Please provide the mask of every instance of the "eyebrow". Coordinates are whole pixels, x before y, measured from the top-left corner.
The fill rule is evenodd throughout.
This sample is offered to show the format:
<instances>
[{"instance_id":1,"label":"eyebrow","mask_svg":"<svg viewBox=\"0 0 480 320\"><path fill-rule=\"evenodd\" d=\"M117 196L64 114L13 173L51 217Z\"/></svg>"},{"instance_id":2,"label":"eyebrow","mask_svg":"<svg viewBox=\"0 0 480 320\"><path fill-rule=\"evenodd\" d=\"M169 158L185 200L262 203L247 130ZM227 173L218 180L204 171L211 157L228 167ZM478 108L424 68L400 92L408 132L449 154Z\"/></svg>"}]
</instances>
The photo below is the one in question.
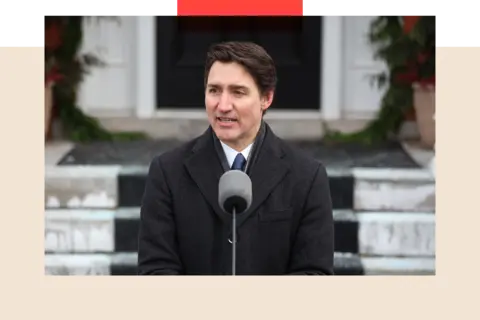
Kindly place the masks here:
<instances>
[{"instance_id":1,"label":"eyebrow","mask_svg":"<svg viewBox=\"0 0 480 320\"><path fill-rule=\"evenodd\" d=\"M249 91L249 88L245 86L241 85L228 85L229 89L238 90L240 89L241 90ZM213 88L217 88L222 87L222 86L218 84L213 83L211 84L207 84L207 87Z\"/></svg>"}]
</instances>

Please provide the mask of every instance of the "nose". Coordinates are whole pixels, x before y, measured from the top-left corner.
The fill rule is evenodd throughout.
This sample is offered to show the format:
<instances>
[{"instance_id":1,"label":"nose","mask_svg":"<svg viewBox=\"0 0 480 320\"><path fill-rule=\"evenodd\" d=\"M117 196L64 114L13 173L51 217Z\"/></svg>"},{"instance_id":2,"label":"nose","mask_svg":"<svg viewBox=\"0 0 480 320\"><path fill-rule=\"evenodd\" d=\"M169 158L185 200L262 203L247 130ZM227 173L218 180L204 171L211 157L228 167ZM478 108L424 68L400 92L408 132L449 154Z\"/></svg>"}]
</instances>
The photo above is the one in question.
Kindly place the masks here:
<instances>
[{"instance_id":1,"label":"nose","mask_svg":"<svg viewBox=\"0 0 480 320\"><path fill-rule=\"evenodd\" d=\"M228 93L225 92L224 91L220 97L217 108L218 108L219 111L224 113L229 112L233 108L230 97L229 97Z\"/></svg>"}]
</instances>

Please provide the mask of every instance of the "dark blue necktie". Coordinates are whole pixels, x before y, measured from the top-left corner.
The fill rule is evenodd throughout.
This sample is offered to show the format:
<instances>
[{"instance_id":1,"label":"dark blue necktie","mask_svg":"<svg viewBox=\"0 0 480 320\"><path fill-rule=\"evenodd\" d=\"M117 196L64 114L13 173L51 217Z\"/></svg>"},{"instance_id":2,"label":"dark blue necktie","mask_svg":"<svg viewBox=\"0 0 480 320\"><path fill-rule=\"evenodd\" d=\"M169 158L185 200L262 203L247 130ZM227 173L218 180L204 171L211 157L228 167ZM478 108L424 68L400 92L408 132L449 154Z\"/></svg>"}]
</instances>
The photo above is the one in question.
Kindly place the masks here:
<instances>
[{"instance_id":1,"label":"dark blue necktie","mask_svg":"<svg viewBox=\"0 0 480 320\"><path fill-rule=\"evenodd\" d=\"M243 171L244 165L245 167L246 160L242 154L240 153L238 153L234 160L234 161L231 168L233 170L239 170Z\"/></svg>"}]
</instances>

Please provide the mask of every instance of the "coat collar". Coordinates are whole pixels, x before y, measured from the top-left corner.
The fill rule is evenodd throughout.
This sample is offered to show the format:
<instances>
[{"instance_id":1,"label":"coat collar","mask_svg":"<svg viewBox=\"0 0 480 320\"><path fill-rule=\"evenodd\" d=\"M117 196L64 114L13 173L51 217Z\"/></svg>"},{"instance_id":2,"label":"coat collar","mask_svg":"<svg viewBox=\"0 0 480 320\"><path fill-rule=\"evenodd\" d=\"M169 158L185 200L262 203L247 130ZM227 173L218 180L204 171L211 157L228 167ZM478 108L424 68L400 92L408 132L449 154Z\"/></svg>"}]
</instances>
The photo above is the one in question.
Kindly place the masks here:
<instances>
[{"instance_id":1,"label":"coat collar","mask_svg":"<svg viewBox=\"0 0 480 320\"><path fill-rule=\"evenodd\" d=\"M275 186L280 183L289 170L289 165L285 158L285 154L280 140L273 132L268 125L264 123L265 128L263 141L256 152L256 156L249 170L249 175L252 182L252 190L253 194L251 207L244 213L238 216L238 227L262 205ZM186 159L184 163L190 175L203 195L220 219L226 223L231 223L231 216L223 212L218 203L218 182L225 170L220 157L219 158L214 143L214 132L210 126L197 140L192 149L191 156Z\"/></svg>"}]
</instances>

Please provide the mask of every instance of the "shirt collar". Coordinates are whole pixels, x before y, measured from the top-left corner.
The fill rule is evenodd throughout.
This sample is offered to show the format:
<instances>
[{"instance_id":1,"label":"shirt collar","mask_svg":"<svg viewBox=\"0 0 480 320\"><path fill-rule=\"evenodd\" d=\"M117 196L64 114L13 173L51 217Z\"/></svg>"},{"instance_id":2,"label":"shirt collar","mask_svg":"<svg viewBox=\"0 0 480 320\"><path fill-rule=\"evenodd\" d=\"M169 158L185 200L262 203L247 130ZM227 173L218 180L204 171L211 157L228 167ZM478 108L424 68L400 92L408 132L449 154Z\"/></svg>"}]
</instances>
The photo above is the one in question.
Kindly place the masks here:
<instances>
[{"instance_id":1,"label":"shirt collar","mask_svg":"<svg viewBox=\"0 0 480 320\"><path fill-rule=\"evenodd\" d=\"M223 149L229 165L229 167L231 167L235 158L239 152L230 147L220 140ZM253 143L249 145L243 150L241 152L245 159L248 159Z\"/></svg>"}]
</instances>

